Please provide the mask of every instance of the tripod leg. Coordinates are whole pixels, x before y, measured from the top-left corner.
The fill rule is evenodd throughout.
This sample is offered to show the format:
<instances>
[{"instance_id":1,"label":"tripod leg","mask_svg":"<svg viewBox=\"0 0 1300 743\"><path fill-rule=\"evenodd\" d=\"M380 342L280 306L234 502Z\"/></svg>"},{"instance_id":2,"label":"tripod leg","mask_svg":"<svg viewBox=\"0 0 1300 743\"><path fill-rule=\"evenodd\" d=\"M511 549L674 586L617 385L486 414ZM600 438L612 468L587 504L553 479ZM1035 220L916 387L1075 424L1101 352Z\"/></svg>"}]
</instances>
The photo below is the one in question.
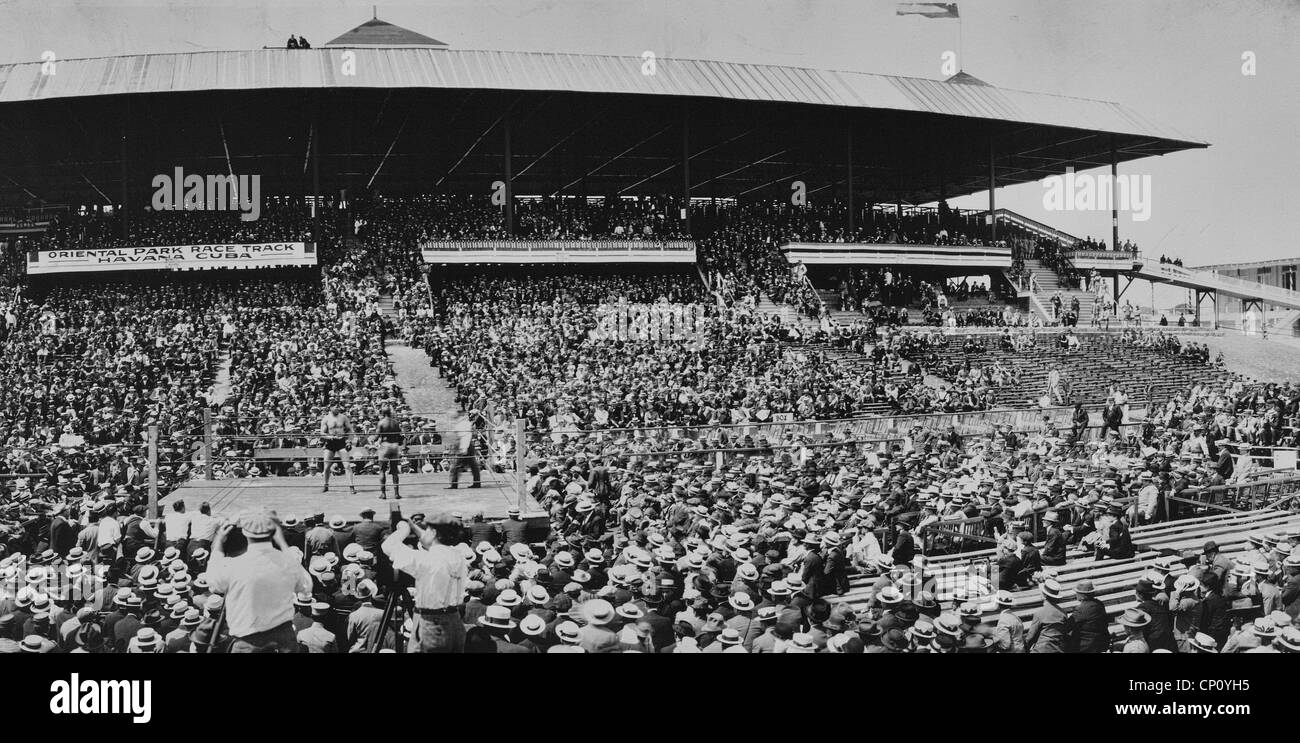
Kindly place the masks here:
<instances>
[{"instance_id":1,"label":"tripod leg","mask_svg":"<svg viewBox=\"0 0 1300 743\"><path fill-rule=\"evenodd\" d=\"M396 595L396 591L390 590L379 629L368 651L370 653L377 653L383 644L383 640L388 630L395 604Z\"/></svg>"}]
</instances>

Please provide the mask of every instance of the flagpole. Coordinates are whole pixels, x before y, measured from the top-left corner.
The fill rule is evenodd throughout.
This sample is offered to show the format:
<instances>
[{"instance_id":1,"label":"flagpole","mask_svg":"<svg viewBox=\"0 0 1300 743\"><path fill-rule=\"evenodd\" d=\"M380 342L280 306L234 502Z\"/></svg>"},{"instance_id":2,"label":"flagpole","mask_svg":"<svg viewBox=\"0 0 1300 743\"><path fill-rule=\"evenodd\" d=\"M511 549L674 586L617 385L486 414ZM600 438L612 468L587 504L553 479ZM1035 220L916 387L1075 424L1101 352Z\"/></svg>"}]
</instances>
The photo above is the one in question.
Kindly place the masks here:
<instances>
[{"instance_id":1,"label":"flagpole","mask_svg":"<svg viewBox=\"0 0 1300 743\"><path fill-rule=\"evenodd\" d=\"M958 18L959 35L958 54L958 72L964 71L963 20L959 13Z\"/></svg>"}]
</instances>

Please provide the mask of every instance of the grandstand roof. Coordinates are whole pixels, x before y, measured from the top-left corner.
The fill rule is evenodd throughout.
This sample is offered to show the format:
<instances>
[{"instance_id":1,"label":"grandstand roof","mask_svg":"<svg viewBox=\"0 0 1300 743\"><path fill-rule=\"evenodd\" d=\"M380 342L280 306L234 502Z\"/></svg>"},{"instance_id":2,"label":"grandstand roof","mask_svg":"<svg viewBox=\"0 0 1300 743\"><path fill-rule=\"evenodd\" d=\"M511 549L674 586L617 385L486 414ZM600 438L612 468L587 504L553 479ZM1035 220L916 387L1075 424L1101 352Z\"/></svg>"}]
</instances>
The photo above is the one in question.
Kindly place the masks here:
<instances>
[{"instance_id":1,"label":"grandstand roof","mask_svg":"<svg viewBox=\"0 0 1300 743\"><path fill-rule=\"evenodd\" d=\"M860 201L919 203L985 189L990 145L994 148L999 186L1025 182L1064 172L1108 165L1112 142L1120 162L1208 145L1117 103L1005 89L964 78L945 81L874 74L716 61L659 58L648 75L640 57L366 45L355 49L355 74L345 73L338 47L154 54L60 60L55 75L42 74L42 62L0 65L0 133L11 146L0 152L0 203L54 202L101 203L117 200L124 134L128 143L128 188L148 191L143 175L182 164L207 172L246 172L239 160L258 157L256 166L280 192L301 190L314 111L320 106L321 179L325 190L371 186L389 191L420 190L484 190L501 171L503 120L513 120L516 193L547 193L581 184L592 194L679 191L682 113L689 110L692 196L745 197L788 191L791 178L806 180L811 198L844 191L847 129L853 130L853 180ZM365 24L339 39L375 38ZM410 40L390 26L383 37Z\"/></svg>"}]
</instances>

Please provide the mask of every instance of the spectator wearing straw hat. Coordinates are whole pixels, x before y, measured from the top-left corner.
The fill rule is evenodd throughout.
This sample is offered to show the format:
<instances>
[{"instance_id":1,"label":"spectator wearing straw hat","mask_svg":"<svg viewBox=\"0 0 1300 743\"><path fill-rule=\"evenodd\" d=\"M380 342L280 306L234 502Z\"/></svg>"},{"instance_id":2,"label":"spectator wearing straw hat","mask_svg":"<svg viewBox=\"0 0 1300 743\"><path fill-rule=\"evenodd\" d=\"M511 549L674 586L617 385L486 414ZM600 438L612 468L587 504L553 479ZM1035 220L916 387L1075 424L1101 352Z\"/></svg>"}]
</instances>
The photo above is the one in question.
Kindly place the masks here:
<instances>
[{"instance_id":1,"label":"spectator wearing straw hat","mask_svg":"<svg viewBox=\"0 0 1300 743\"><path fill-rule=\"evenodd\" d=\"M1060 514L1054 510L1044 514L1043 520L1047 527L1046 539L1040 553L1040 558L1043 565L1048 566L1060 566L1066 563L1067 538L1060 525Z\"/></svg>"},{"instance_id":2,"label":"spectator wearing straw hat","mask_svg":"<svg viewBox=\"0 0 1300 743\"><path fill-rule=\"evenodd\" d=\"M1025 643L1030 653L1064 653L1066 645L1068 616L1060 605L1064 598L1064 589L1057 580L1048 578L1042 585L1040 590L1044 602L1034 612L1026 633Z\"/></svg>"},{"instance_id":3,"label":"spectator wearing straw hat","mask_svg":"<svg viewBox=\"0 0 1300 743\"><path fill-rule=\"evenodd\" d=\"M1149 654L1152 650L1147 641L1146 630L1150 623L1150 616L1138 608L1128 608L1119 619L1120 625L1125 628L1127 635L1124 641L1121 652L1125 654Z\"/></svg>"},{"instance_id":4,"label":"spectator wearing straw hat","mask_svg":"<svg viewBox=\"0 0 1300 743\"><path fill-rule=\"evenodd\" d=\"M582 604L581 613L586 623L579 631L579 644L587 653L612 653L620 651L621 645L617 634L609 628L616 620L616 612L611 603L603 599L593 599Z\"/></svg>"},{"instance_id":5,"label":"spectator wearing straw hat","mask_svg":"<svg viewBox=\"0 0 1300 743\"><path fill-rule=\"evenodd\" d=\"M1026 644L1024 624L1014 610L1015 599L1013 594L1005 590L997 592L994 596L994 601L999 610L993 636L995 652L1020 654L1026 652Z\"/></svg>"},{"instance_id":6,"label":"spectator wearing straw hat","mask_svg":"<svg viewBox=\"0 0 1300 743\"><path fill-rule=\"evenodd\" d=\"M225 557L225 541L236 525L227 522L220 527L212 544L212 555L206 575L211 592L224 596L226 623L233 640L230 653L276 652L281 653L296 652L298 643L293 631L293 598L297 593L311 591L311 578L288 547L278 525L268 513L243 514L239 520L239 527L248 541L247 551L237 557Z\"/></svg>"}]
</instances>

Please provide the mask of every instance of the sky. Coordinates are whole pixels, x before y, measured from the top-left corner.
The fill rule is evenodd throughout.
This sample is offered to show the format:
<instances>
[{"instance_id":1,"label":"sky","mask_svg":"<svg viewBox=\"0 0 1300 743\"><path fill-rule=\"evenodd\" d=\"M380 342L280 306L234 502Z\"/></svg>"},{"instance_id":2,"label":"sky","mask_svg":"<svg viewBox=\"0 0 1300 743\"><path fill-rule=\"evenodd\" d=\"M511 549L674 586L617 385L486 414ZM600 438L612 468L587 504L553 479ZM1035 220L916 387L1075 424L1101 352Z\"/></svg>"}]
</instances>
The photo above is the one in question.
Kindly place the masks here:
<instances>
[{"instance_id":1,"label":"sky","mask_svg":"<svg viewBox=\"0 0 1300 743\"><path fill-rule=\"evenodd\" d=\"M958 0L961 21L896 16L893 0L410 0L378 3L378 17L461 48L639 55L648 49L660 57L699 58L869 72L941 79L944 52L955 52L961 69L996 86L1119 102L1212 147L1124 164L1120 173L1151 177L1150 218L1143 222L1121 213L1120 238L1134 240L1146 254L1178 256L1188 265L1300 257L1300 240L1291 228L1293 206L1300 203L1300 0ZM48 49L62 59L113 54L255 48L281 45L291 32L319 45L370 18L375 2L212 0L73 2L66 0L0 0L0 62L35 61ZM997 204L1081 236L1110 237L1110 212L1047 211L1044 185L1035 183L998 190ZM986 193L950 201L954 207L986 208ZM1243 74L1243 53L1254 61L1254 75Z\"/></svg>"}]
</instances>

